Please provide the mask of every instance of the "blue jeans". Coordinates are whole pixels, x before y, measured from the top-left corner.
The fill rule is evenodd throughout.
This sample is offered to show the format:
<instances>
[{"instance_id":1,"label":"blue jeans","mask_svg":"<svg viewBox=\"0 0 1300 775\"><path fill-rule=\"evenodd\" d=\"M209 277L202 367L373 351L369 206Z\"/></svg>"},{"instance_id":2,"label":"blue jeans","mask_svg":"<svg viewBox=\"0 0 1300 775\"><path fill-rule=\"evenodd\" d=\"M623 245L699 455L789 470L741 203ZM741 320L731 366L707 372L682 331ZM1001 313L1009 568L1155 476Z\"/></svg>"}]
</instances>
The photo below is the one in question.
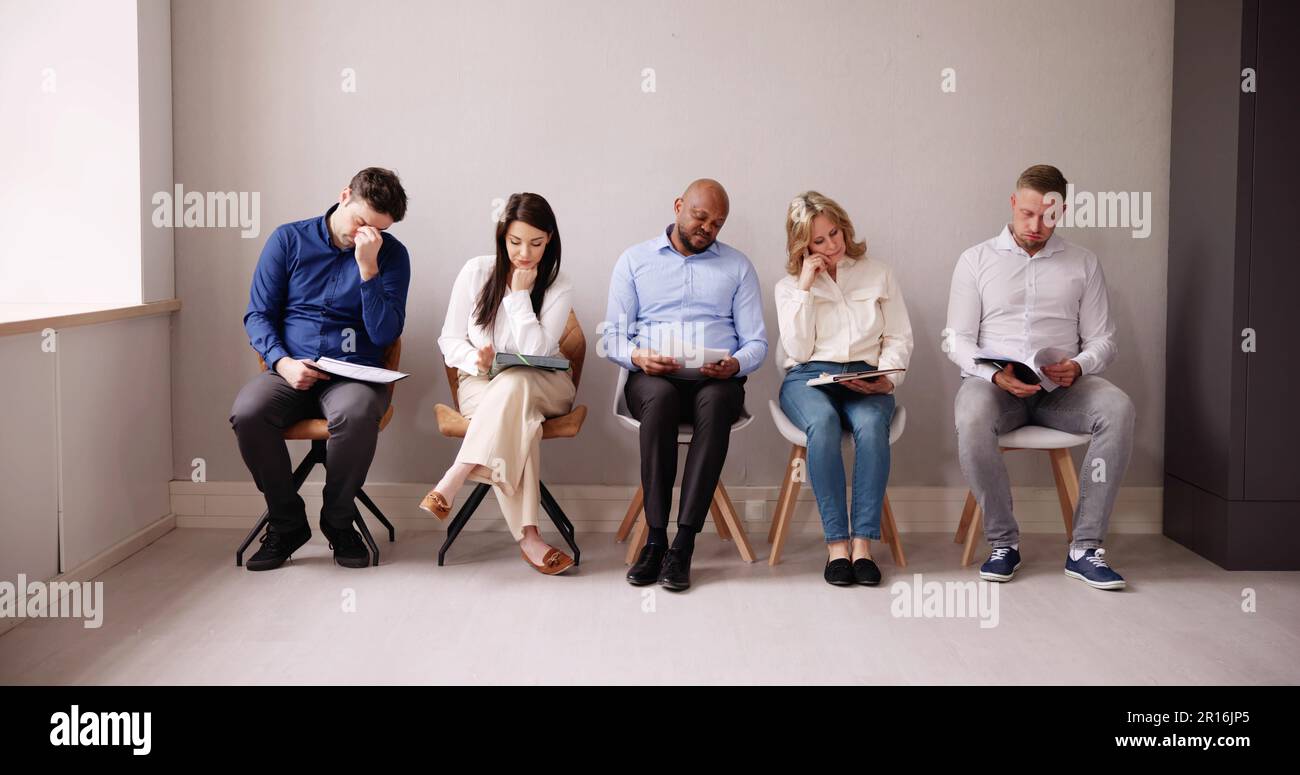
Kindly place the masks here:
<instances>
[{"instance_id":1,"label":"blue jeans","mask_svg":"<svg viewBox=\"0 0 1300 775\"><path fill-rule=\"evenodd\" d=\"M863 361L844 363L813 361L793 367L787 373L780 390L780 404L787 417L807 435L807 466L827 542L845 541L852 537L880 540L881 511L890 468L889 430L895 404L893 394L861 394L840 385L810 387L805 383L823 372L838 373L876 369ZM841 444L844 429L852 432L855 448L853 478L851 531Z\"/></svg>"}]
</instances>

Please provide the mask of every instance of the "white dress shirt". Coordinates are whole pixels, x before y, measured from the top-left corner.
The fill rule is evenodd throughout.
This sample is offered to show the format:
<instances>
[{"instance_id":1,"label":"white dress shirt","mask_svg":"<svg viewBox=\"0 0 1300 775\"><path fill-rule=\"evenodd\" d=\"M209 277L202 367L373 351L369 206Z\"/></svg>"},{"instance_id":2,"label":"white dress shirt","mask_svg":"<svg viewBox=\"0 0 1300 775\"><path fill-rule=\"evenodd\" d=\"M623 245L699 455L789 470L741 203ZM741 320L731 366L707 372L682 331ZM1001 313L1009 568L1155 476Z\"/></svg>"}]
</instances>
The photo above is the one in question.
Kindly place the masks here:
<instances>
[{"instance_id":1,"label":"white dress shirt","mask_svg":"<svg viewBox=\"0 0 1300 775\"><path fill-rule=\"evenodd\" d=\"M531 355L555 356L560 354L559 342L566 326L572 299L572 285L563 273L559 273L545 295L540 316L534 313L529 291L506 292L491 333L474 322L477 299L491 275L496 259L496 255L484 255L472 259L466 263L455 280L444 325L438 343L447 364L474 375L480 374L477 364L477 349L492 343L495 351Z\"/></svg>"},{"instance_id":2,"label":"white dress shirt","mask_svg":"<svg viewBox=\"0 0 1300 775\"><path fill-rule=\"evenodd\" d=\"M809 291L798 289L798 276L787 275L776 284L775 295L780 337L786 357L781 366L786 369L811 361L849 362L864 361L880 369L906 368L913 348L912 330L900 289L890 268L879 260L866 258L855 259L846 256L837 263L835 280L826 272L818 272ZM903 382L904 373L888 375L897 386Z\"/></svg>"},{"instance_id":3,"label":"white dress shirt","mask_svg":"<svg viewBox=\"0 0 1300 775\"><path fill-rule=\"evenodd\" d=\"M950 292L945 349L964 374L991 379L998 370L993 364L975 364L975 353L982 348L1027 362L1031 355L1046 346L1065 350L1080 365L1083 375L1102 371L1115 358L1114 325L1109 316L1108 296L1101 264L1093 252L1068 242L1055 233L1032 258L1015 241L1008 226L999 235L963 252L954 269Z\"/></svg>"}]
</instances>

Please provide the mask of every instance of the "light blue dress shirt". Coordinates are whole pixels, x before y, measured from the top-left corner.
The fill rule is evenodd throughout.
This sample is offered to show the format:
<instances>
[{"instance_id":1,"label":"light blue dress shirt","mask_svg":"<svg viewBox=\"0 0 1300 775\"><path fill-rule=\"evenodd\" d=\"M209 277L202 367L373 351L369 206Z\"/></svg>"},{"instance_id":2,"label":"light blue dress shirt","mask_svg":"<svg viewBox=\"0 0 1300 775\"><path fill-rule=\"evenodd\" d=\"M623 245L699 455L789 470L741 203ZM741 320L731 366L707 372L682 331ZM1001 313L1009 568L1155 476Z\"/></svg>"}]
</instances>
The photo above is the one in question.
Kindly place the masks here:
<instances>
[{"instance_id":1,"label":"light blue dress shirt","mask_svg":"<svg viewBox=\"0 0 1300 775\"><path fill-rule=\"evenodd\" d=\"M717 240L702 253L687 256L676 251L669 238L672 224L660 236L627 249L618 260L611 280L606 318L601 331L604 356L630 371L639 371L629 358L635 348L662 349L663 337L678 333L685 344L726 350L739 361L739 377L758 369L767 355L767 345L760 289L755 268L745 254Z\"/></svg>"}]
</instances>

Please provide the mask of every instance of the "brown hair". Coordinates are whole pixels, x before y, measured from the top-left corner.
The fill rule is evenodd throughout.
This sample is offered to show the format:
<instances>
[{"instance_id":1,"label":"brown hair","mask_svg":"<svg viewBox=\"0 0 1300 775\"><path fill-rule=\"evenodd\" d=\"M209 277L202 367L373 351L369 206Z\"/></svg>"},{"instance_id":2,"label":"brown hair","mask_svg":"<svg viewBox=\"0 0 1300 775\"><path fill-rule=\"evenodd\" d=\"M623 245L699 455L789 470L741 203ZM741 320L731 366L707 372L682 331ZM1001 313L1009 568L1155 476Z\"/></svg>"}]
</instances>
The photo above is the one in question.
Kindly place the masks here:
<instances>
[{"instance_id":1,"label":"brown hair","mask_svg":"<svg viewBox=\"0 0 1300 775\"><path fill-rule=\"evenodd\" d=\"M534 314L540 314L545 295L558 276L561 259L561 241L555 214L546 199L538 194L525 192L512 194L496 226L496 258L492 272L478 297L475 314L475 323L491 332L498 312L506 291L512 266L506 247L506 234L511 223L518 220L551 235L537 269L537 276L530 294Z\"/></svg>"},{"instance_id":2,"label":"brown hair","mask_svg":"<svg viewBox=\"0 0 1300 775\"><path fill-rule=\"evenodd\" d=\"M811 240L812 222L817 215L826 215L841 231L844 238L846 256L857 259L866 254L866 241L857 241L853 225L845 210L834 200L815 191L806 191L796 196L791 202L788 210L786 223L787 239L787 273L798 276L802 270L804 258Z\"/></svg>"},{"instance_id":3,"label":"brown hair","mask_svg":"<svg viewBox=\"0 0 1300 775\"><path fill-rule=\"evenodd\" d=\"M348 185L352 193L362 199L376 212L389 216L396 222L403 220L407 206L407 197L398 177L392 170L376 167L369 167L357 172Z\"/></svg>"},{"instance_id":4,"label":"brown hair","mask_svg":"<svg viewBox=\"0 0 1300 775\"><path fill-rule=\"evenodd\" d=\"M1043 164L1038 164L1029 167L1021 173L1016 183L1016 190L1027 188L1045 195L1052 192L1059 194L1063 199L1066 195L1067 181L1059 169L1051 165Z\"/></svg>"}]
</instances>

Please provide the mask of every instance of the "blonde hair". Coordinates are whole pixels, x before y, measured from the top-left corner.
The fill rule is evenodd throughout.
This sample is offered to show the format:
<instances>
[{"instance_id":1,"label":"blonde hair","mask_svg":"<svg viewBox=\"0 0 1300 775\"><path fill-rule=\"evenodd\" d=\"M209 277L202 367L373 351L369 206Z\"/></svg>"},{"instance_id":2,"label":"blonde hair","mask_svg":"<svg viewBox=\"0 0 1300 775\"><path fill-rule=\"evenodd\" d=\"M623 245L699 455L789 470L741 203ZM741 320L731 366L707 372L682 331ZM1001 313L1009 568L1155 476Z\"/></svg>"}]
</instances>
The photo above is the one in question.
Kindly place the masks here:
<instances>
[{"instance_id":1,"label":"blonde hair","mask_svg":"<svg viewBox=\"0 0 1300 775\"><path fill-rule=\"evenodd\" d=\"M817 215L825 215L842 232L845 242L845 253L852 258L860 258L866 254L866 241L857 241L851 220L843 208L834 200L815 191L810 190L797 195L789 205L786 224L788 257L786 268L788 273L796 276L801 273L805 254L811 241L812 222Z\"/></svg>"}]
</instances>

